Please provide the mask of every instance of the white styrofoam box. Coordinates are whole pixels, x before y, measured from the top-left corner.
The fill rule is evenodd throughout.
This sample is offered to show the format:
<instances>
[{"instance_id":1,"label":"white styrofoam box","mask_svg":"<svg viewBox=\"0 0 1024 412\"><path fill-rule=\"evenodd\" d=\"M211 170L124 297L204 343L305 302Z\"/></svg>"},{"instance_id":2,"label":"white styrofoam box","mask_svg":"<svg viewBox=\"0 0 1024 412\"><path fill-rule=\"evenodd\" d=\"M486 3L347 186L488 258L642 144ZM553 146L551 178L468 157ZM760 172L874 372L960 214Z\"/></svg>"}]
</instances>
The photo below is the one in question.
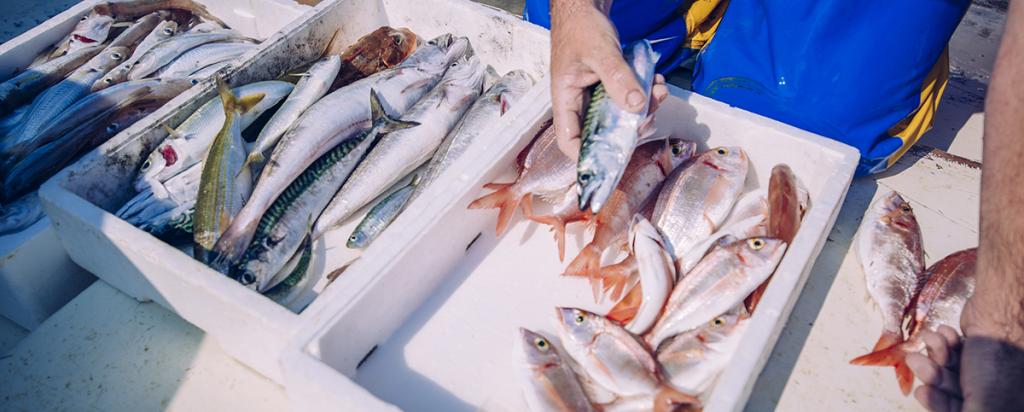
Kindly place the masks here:
<instances>
[{"instance_id":1,"label":"white styrofoam box","mask_svg":"<svg viewBox=\"0 0 1024 412\"><path fill-rule=\"evenodd\" d=\"M150 151L165 135L155 123L138 130L132 139L101 147L48 182L42 190L43 200L61 239L73 260L120 290L139 299L152 299L207 332L230 354L270 378L280 382L278 355L304 319L317 318L324 300L346 298L344 274L301 314L296 314L204 266L173 247L110 214L132 195L129 182L142 162L141 154ZM383 25L407 27L426 40L447 32L469 37L476 55L502 73L514 69L525 69L539 81L547 69L548 39L546 30L528 24L507 13L465 1L437 0L340 0L321 3L309 14L266 42L258 57L245 63L225 78L234 85L275 78L319 55L337 29L339 44L348 44ZM311 275L323 276L358 256L345 247L345 241L358 219L351 219L349 224L329 233L315 243ZM534 119L532 100L547 98L537 86L506 114L490 134L501 135L519 119ZM216 94L211 84L206 83L187 104L166 115L173 125L182 120L202 102ZM409 211L417 211L419 202L410 205ZM375 242L367 252L377 247Z\"/></svg>"},{"instance_id":2,"label":"white styrofoam box","mask_svg":"<svg viewBox=\"0 0 1024 412\"><path fill-rule=\"evenodd\" d=\"M490 147L478 147L466 154L474 159L449 170L439 179L446 180L416 212L401 215L393 225L402 229L383 234L377 242L387 245L365 253L330 292L346 293L345 298L320 299L325 306L317 317L308 319L282 355L286 389L296 410L525 410L515 344L518 326L533 329L557 341L554 307L569 306L604 312L611 303L595 304L586 280L558 275L589 237L579 225L569 226L566 262L559 262L554 240L544 226L520 220L501 238L494 237L496 210L466 210L467 204L487 191L480 188L485 182L514 180L514 158L549 118L550 103L531 108L536 119L530 124L496 137ZM791 247L781 263L736 353L713 390L705 410L724 411L741 409L770 353L837 216L859 156L854 148L673 87L670 98L658 109L657 132L698 141L702 147L741 145L752 160L746 188L766 187L773 165L787 163L810 191L811 206Z\"/></svg>"},{"instance_id":3,"label":"white styrofoam box","mask_svg":"<svg viewBox=\"0 0 1024 412\"><path fill-rule=\"evenodd\" d=\"M94 280L93 276L75 264L67 255L53 230L47 217L21 232L0 237L0 313L27 329L32 330ZM310 8L287 0L197 0L200 4L205 4L210 12L244 35L263 40ZM82 2L0 46L0 79L7 79L29 65L35 57L68 34L83 15L89 12L98 0ZM108 145L116 145L156 119L165 117L172 108L189 100L190 93L186 92L152 115L111 139Z\"/></svg>"}]
</instances>

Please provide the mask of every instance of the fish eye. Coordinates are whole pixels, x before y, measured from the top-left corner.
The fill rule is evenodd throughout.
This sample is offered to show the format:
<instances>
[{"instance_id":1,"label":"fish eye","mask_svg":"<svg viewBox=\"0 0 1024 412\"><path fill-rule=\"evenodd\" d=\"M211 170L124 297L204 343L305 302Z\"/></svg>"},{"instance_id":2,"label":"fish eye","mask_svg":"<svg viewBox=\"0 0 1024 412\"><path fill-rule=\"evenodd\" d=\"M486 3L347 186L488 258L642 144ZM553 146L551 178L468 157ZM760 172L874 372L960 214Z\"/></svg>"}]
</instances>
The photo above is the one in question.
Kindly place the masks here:
<instances>
[{"instance_id":1,"label":"fish eye","mask_svg":"<svg viewBox=\"0 0 1024 412\"><path fill-rule=\"evenodd\" d=\"M549 345L547 341L544 339L539 337L534 339L534 346L543 351L547 351L549 349Z\"/></svg>"},{"instance_id":2,"label":"fish eye","mask_svg":"<svg viewBox=\"0 0 1024 412\"><path fill-rule=\"evenodd\" d=\"M173 34L173 30L169 28L164 28L162 32L163 32L164 35L168 35L168 36Z\"/></svg>"},{"instance_id":3,"label":"fish eye","mask_svg":"<svg viewBox=\"0 0 1024 412\"><path fill-rule=\"evenodd\" d=\"M112 84L113 82L114 81L110 78L108 77L103 79L104 83L108 84Z\"/></svg>"},{"instance_id":4,"label":"fish eye","mask_svg":"<svg viewBox=\"0 0 1024 412\"><path fill-rule=\"evenodd\" d=\"M118 53L112 53L111 56L114 60L120 60L123 58L122 54Z\"/></svg>"},{"instance_id":5,"label":"fish eye","mask_svg":"<svg viewBox=\"0 0 1024 412\"><path fill-rule=\"evenodd\" d=\"M244 285L248 285L254 283L256 280L254 275L248 272L244 272L238 279L239 282Z\"/></svg>"},{"instance_id":6,"label":"fish eye","mask_svg":"<svg viewBox=\"0 0 1024 412\"><path fill-rule=\"evenodd\" d=\"M711 325L711 326L715 327L719 327L723 326L726 322L724 318L720 316L712 320Z\"/></svg>"},{"instance_id":7,"label":"fish eye","mask_svg":"<svg viewBox=\"0 0 1024 412\"><path fill-rule=\"evenodd\" d=\"M397 37L396 35L395 40L395 44L398 45L402 45L403 41L403 38L401 37Z\"/></svg>"},{"instance_id":8,"label":"fish eye","mask_svg":"<svg viewBox=\"0 0 1024 412\"><path fill-rule=\"evenodd\" d=\"M717 147L716 152L718 155L726 155L729 153L728 149L724 148L718 148Z\"/></svg>"},{"instance_id":9,"label":"fish eye","mask_svg":"<svg viewBox=\"0 0 1024 412\"><path fill-rule=\"evenodd\" d=\"M673 144L671 147L672 154L675 155L680 155L682 152L682 147L678 144Z\"/></svg>"},{"instance_id":10,"label":"fish eye","mask_svg":"<svg viewBox=\"0 0 1024 412\"><path fill-rule=\"evenodd\" d=\"M585 321L585 317L581 314L577 314L574 319L575 323L579 325L582 325Z\"/></svg>"},{"instance_id":11,"label":"fish eye","mask_svg":"<svg viewBox=\"0 0 1024 412\"><path fill-rule=\"evenodd\" d=\"M81 21L86 21L88 18L88 16L82 16L80 20Z\"/></svg>"},{"instance_id":12,"label":"fish eye","mask_svg":"<svg viewBox=\"0 0 1024 412\"><path fill-rule=\"evenodd\" d=\"M116 123L112 123L106 127L106 131L109 133L112 133L118 130L119 130L119 125Z\"/></svg>"},{"instance_id":13,"label":"fish eye","mask_svg":"<svg viewBox=\"0 0 1024 412\"><path fill-rule=\"evenodd\" d=\"M581 173L578 177L578 179L581 184L585 184L591 179L592 175L589 173Z\"/></svg>"},{"instance_id":14,"label":"fish eye","mask_svg":"<svg viewBox=\"0 0 1024 412\"><path fill-rule=\"evenodd\" d=\"M142 171L144 171L148 170L151 166L151 160L149 159L147 159L143 164L141 168Z\"/></svg>"},{"instance_id":15,"label":"fish eye","mask_svg":"<svg viewBox=\"0 0 1024 412\"><path fill-rule=\"evenodd\" d=\"M903 203L900 208L903 212L908 213L912 212L912 210L911 206L907 203Z\"/></svg>"},{"instance_id":16,"label":"fish eye","mask_svg":"<svg viewBox=\"0 0 1024 412\"><path fill-rule=\"evenodd\" d=\"M349 237L349 241L354 243L359 241L359 236L354 234Z\"/></svg>"},{"instance_id":17,"label":"fish eye","mask_svg":"<svg viewBox=\"0 0 1024 412\"><path fill-rule=\"evenodd\" d=\"M765 245L765 241L763 239L759 238L752 238L747 241L749 247L754 250L758 250L762 249Z\"/></svg>"}]
</instances>

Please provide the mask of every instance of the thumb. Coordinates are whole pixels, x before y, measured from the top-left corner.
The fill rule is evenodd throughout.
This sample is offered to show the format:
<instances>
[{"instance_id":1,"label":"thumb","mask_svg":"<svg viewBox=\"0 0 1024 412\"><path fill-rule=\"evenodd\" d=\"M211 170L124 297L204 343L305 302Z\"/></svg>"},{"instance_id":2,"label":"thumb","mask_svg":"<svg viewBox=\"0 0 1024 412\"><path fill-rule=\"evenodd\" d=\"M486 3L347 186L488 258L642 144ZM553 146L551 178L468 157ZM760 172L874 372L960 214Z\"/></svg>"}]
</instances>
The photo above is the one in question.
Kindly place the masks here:
<instances>
[{"instance_id":1,"label":"thumb","mask_svg":"<svg viewBox=\"0 0 1024 412\"><path fill-rule=\"evenodd\" d=\"M620 51L615 47L604 53L597 53L596 60L591 66L592 70L598 75L608 94L619 107L631 112L639 112L644 106L648 99L638 80L634 71L624 60Z\"/></svg>"}]
</instances>

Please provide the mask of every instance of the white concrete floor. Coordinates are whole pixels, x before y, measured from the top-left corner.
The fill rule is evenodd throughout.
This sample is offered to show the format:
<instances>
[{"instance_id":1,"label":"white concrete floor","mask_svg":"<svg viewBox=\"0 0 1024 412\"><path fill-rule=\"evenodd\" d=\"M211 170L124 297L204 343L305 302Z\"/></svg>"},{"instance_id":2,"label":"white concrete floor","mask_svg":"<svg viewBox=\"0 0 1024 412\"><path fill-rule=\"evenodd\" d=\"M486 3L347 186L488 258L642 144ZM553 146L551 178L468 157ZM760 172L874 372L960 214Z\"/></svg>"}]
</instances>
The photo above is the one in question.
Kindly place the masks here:
<instances>
[{"instance_id":1,"label":"white concrete floor","mask_svg":"<svg viewBox=\"0 0 1024 412\"><path fill-rule=\"evenodd\" d=\"M281 410L287 406L282 388L230 358L196 328L153 303L137 303L101 281L94 284L32 334L0 317L0 409L8 410ZM880 329L880 318L867 298L860 269L849 243L870 200L890 189L900 191L912 202L922 224L929 264L958 249L977 245L978 166L923 148L913 151L890 172L880 177L855 181L825 248L753 393L747 410L806 410L811 404L815 410L921 410L912 400L899 394L891 369L849 366L847 360L870 349ZM972 7L951 43L953 77L940 106L935 128L922 139L922 144L980 162L984 93L1005 15L1005 2L985 1ZM50 0L39 2L0 2L0 33L2 42L76 1ZM487 0L483 2L519 12L521 1Z\"/></svg>"}]
</instances>

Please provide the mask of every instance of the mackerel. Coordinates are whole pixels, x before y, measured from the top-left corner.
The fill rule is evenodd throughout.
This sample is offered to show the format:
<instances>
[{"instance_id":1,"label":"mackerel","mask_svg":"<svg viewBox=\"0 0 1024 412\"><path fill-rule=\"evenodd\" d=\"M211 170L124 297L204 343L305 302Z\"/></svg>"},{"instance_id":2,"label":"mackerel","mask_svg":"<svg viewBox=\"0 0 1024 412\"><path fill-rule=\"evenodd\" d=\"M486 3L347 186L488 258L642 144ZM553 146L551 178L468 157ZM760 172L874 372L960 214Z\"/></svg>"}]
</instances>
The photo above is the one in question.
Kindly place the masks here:
<instances>
[{"instance_id":1,"label":"mackerel","mask_svg":"<svg viewBox=\"0 0 1024 412\"><path fill-rule=\"evenodd\" d=\"M405 114L403 120L419 123L421 126L385 135L368 155L366 161L357 168L325 210L313 229L314 238L318 238L378 196L404 176L428 160L472 103L479 97L484 73L478 58L473 55L453 63L439 84Z\"/></svg>"},{"instance_id":2,"label":"mackerel","mask_svg":"<svg viewBox=\"0 0 1024 412\"><path fill-rule=\"evenodd\" d=\"M22 72L16 76L0 84L0 115L7 114L25 103L29 102L44 90L62 80L70 73L74 71L105 49L98 45L74 51Z\"/></svg>"},{"instance_id":3,"label":"mackerel","mask_svg":"<svg viewBox=\"0 0 1024 412\"><path fill-rule=\"evenodd\" d=\"M352 249L364 249L380 235L397 217L411 200L412 195L421 182L418 173L409 183L398 190L386 196L372 207L356 227L348 239L346 246Z\"/></svg>"},{"instance_id":4,"label":"mackerel","mask_svg":"<svg viewBox=\"0 0 1024 412\"><path fill-rule=\"evenodd\" d=\"M289 186L259 220L253 239L232 273L240 283L261 292L275 286L271 281L295 252L308 232L311 224L319 216L335 193L365 156L381 135L414 126L415 123L394 120L388 117L378 95L371 89L371 108L374 120L371 128L347 139L318 159L297 178ZM217 265L230 263L222 254Z\"/></svg>"},{"instance_id":5,"label":"mackerel","mask_svg":"<svg viewBox=\"0 0 1024 412\"><path fill-rule=\"evenodd\" d=\"M309 68L306 74L295 86L292 92L259 133L254 147L249 154L247 161L251 163L262 163L264 159L264 153L271 149L288 129L295 123L302 113L324 96L340 70L342 60L336 55L329 55L315 63Z\"/></svg>"},{"instance_id":6,"label":"mackerel","mask_svg":"<svg viewBox=\"0 0 1024 412\"><path fill-rule=\"evenodd\" d=\"M637 145L640 138L642 124L647 116L649 103L646 97L644 107L637 113L628 112L619 107L608 97L603 84L599 83L591 88L590 97L581 132L581 144L577 175L577 180L580 190L580 210L588 208L597 214L611 196L618 185ZM626 47L624 57L633 70L638 82L644 89L644 96L650 96L654 80L654 71L658 57L647 40L641 40Z\"/></svg>"},{"instance_id":7,"label":"mackerel","mask_svg":"<svg viewBox=\"0 0 1024 412\"><path fill-rule=\"evenodd\" d=\"M361 80L327 95L305 111L283 137L274 150L269 162L262 170L252 197L223 237L221 244L217 246L218 253L230 260L238 259L251 240L260 219L278 196L315 160L343 141L355 136L371 126L371 110L365 99L373 88L397 116L401 116L439 81L449 65L464 54L468 47L468 40L464 38L453 39L449 34L433 40L396 67Z\"/></svg>"},{"instance_id":8,"label":"mackerel","mask_svg":"<svg viewBox=\"0 0 1024 412\"><path fill-rule=\"evenodd\" d=\"M260 92L241 99L236 98L222 78L217 78L217 85L225 116L223 126L215 137L204 162L196 204L193 238L196 246L194 250L196 258L204 263L210 261L208 254L223 231L241 208L251 192L252 179L248 169L244 167L245 149L241 135L242 125L239 118L241 113L248 112L266 96Z\"/></svg>"}]
</instances>

